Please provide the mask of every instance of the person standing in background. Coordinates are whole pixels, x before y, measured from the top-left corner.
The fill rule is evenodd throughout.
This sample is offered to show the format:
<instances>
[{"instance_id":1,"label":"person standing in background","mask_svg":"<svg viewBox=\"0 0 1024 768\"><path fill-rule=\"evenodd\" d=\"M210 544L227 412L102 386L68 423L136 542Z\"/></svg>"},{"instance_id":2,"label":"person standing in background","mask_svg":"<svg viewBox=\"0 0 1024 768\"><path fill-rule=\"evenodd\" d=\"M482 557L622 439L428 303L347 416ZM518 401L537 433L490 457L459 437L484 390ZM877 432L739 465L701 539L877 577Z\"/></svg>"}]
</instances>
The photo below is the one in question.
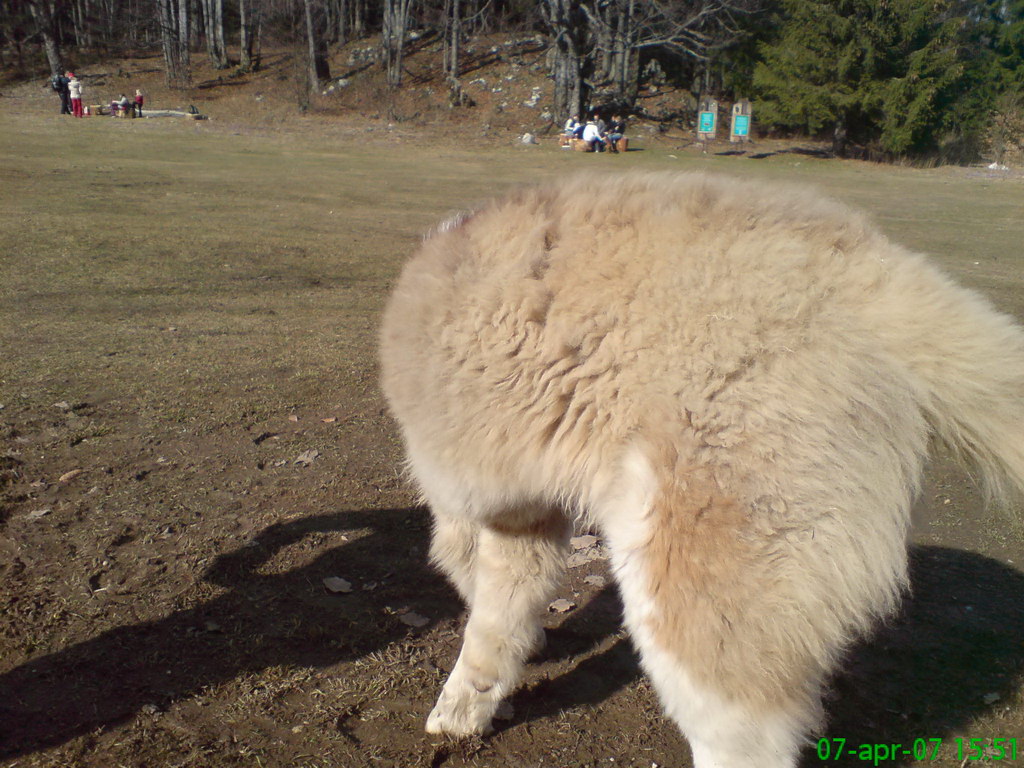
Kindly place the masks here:
<instances>
[{"instance_id":1,"label":"person standing in background","mask_svg":"<svg viewBox=\"0 0 1024 768\"><path fill-rule=\"evenodd\" d=\"M59 73L53 76L51 83L53 90L58 93L61 102L60 115L72 114L70 99L69 88L69 80L68 73L61 74Z\"/></svg>"},{"instance_id":2,"label":"person standing in background","mask_svg":"<svg viewBox=\"0 0 1024 768\"><path fill-rule=\"evenodd\" d=\"M144 96L140 88L135 90L134 100L135 116L138 117L142 117L142 112L144 100Z\"/></svg>"},{"instance_id":3,"label":"person standing in background","mask_svg":"<svg viewBox=\"0 0 1024 768\"><path fill-rule=\"evenodd\" d=\"M74 73L68 73L70 79L68 85L70 100L71 100L72 114L76 117L83 117L82 98L83 87L81 81L76 77Z\"/></svg>"}]
</instances>

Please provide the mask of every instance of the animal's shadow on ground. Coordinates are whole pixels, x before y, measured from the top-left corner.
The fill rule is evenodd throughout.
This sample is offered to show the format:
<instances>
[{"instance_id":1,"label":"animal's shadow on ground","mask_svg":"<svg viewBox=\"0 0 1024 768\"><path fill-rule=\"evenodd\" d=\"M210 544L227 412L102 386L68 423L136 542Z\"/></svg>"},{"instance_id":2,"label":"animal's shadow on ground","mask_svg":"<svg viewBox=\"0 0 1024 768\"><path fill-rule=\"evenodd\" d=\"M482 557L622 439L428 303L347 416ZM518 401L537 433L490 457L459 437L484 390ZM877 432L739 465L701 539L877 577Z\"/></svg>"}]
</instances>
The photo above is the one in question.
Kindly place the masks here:
<instances>
[{"instance_id":1,"label":"animal's shadow on ground","mask_svg":"<svg viewBox=\"0 0 1024 768\"><path fill-rule=\"evenodd\" d=\"M121 627L28 662L0 676L0 757L7 759L58 745L83 734L125 722L147 704L162 708L211 686L276 665L322 667L366 655L406 636L410 630L382 607L411 605L434 621L453 619L462 609L453 592L428 564L424 552L430 519L422 508L341 512L271 526L246 545L217 559L204 577L224 590L214 598L156 620ZM992 696L1009 697L1024 668L1024 575L993 560L971 553L935 547L915 547L911 556L913 592L901 616L868 642L856 648L834 688L828 736L845 738L848 744L896 742L911 746L916 738L944 738L994 706ZM608 588L551 632L547 658L584 658L558 678L531 686L514 698L518 715L511 727L579 705L598 703L635 679L640 672L627 640L604 641L620 627L615 591ZM341 597L325 592L322 579L334 575L351 577L357 589ZM284 570L282 564L309 553L309 563ZM350 540L324 551L324 543L344 533ZM382 585L372 591L359 588L371 581ZM811 751L805 765L820 764Z\"/></svg>"},{"instance_id":2,"label":"animal's shadow on ground","mask_svg":"<svg viewBox=\"0 0 1024 768\"><path fill-rule=\"evenodd\" d=\"M1017 692L1024 669L1024 575L998 561L970 552L932 546L911 547L911 592L899 616L854 649L841 674L833 683L826 737L834 740L823 748L836 747L835 739L846 739L846 753L841 760L829 759L829 766L863 766L861 744L899 744L912 753L916 740L944 739L938 755L948 760L955 752L952 735L984 739L1019 736L1011 733L965 733L973 718L1000 707ZM910 756L903 754L882 764L896 766L913 762ZM804 764L823 765L812 748ZM934 743L928 745L928 760L933 753Z\"/></svg>"}]
</instances>

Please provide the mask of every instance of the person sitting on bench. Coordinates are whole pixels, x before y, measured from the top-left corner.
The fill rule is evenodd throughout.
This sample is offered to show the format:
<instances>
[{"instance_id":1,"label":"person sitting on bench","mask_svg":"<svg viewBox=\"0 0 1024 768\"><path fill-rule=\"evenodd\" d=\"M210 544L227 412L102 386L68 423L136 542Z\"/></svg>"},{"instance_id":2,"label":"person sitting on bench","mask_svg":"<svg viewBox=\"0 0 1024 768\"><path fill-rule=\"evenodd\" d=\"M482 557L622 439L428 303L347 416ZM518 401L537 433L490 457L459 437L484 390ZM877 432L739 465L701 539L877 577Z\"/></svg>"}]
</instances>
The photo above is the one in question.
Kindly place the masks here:
<instances>
[{"instance_id":1,"label":"person sitting on bench","mask_svg":"<svg viewBox=\"0 0 1024 768\"><path fill-rule=\"evenodd\" d=\"M626 126L624 121L620 115L616 114L612 116L608 129L607 137L611 151L614 152L619 152L618 146L619 140L623 138Z\"/></svg>"},{"instance_id":2,"label":"person sitting on bench","mask_svg":"<svg viewBox=\"0 0 1024 768\"><path fill-rule=\"evenodd\" d=\"M594 120L589 120L584 128L582 135L583 141L590 143L594 150L598 152L604 151L606 142L605 136L601 132L599 128Z\"/></svg>"},{"instance_id":3,"label":"person sitting on bench","mask_svg":"<svg viewBox=\"0 0 1024 768\"><path fill-rule=\"evenodd\" d=\"M131 105L131 103L126 96L122 93L117 100L112 101L110 105L110 112L112 117L118 117L126 114Z\"/></svg>"}]
</instances>

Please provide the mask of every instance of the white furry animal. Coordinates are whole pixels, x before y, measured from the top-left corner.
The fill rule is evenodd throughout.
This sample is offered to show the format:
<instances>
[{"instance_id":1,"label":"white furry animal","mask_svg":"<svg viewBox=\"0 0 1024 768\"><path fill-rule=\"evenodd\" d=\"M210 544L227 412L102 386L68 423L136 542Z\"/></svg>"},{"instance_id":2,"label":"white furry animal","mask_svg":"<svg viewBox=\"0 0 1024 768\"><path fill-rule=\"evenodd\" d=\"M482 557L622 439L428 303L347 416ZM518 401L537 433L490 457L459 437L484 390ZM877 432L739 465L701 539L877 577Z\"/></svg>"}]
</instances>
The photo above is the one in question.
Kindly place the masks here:
<instances>
[{"instance_id":1,"label":"white furry animal","mask_svg":"<svg viewBox=\"0 0 1024 768\"><path fill-rule=\"evenodd\" d=\"M607 537L630 633L664 706L691 743L696 768L792 768L807 737L820 723L820 687L850 643L896 607L907 577L905 535L931 437L956 446L996 493L1024 486L1024 332L978 295L954 284L923 258L892 243L859 215L812 192L697 174L578 178L514 193L433 234L406 266L385 313L382 335L383 386L406 443L409 467L436 520L431 555L453 582L471 609L461 654L426 725L429 732L457 735L486 732L498 703L516 687L525 659L542 636L539 619L563 570L568 521L581 515Z\"/></svg>"}]
</instances>

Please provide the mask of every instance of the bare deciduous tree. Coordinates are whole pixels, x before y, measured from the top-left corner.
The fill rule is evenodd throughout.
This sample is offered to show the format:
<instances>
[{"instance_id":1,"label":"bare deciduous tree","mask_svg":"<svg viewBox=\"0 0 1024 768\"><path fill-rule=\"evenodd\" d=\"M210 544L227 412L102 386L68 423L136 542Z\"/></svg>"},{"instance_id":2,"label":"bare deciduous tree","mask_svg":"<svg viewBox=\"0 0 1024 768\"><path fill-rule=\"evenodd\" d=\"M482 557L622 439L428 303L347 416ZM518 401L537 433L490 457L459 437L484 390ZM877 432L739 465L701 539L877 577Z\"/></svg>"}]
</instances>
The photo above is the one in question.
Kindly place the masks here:
<instances>
[{"instance_id":1,"label":"bare deciduous tree","mask_svg":"<svg viewBox=\"0 0 1024 768\"><path fill-rule=\"evenodd\" d=\"M402 76L402 59L404 51L404 46L412 0L383 0L382 54L388 82L393 87L400 87Z\"/></svg>"},{"instance_id":2,"label":"bare deciduous tree","mask_svg":"<svg viewBox=\"0 0 1024 768\"><path fill-rule=\"evenodd\" d=\"M552 41L552 71L554 82L553 112L559 118L581 112L584 100L583 68L589 54L587 48L587 18L579 0L545 0L539 6Z\"/></svg>"},{"instance_id":3,"label":"bare deciduous tree","mask_svg":"<svg viewBox=\"0 0 1024 768\"><path fill-rule=\"evenodd\" d=\"M218 69L223 69L229 66L224 34L223 13L223 0L201 0L200 7L202 12L205 42L208 55L214 66Z\"/></svg>"},{"instance_id":4,"label":"bare deciduous tree","mask_svg":"<svg viewBox=\"0 0 1024 768\"><path fill-rule=\"evenodd\" d=\"M263 0L239 0L240 30L240 70L245 71L254 71L259 69L261 56L260 55L261 48L260 44L263 12Z\"/></svg>"},{"instance_id":5,"label":"bare deciduous tree","mask_svg":"<svg viewBox=\"0 0 1024 768\"><path fill-rule=\"evenodd\" d=\"M189 10L187 0L158 0L161 35L165 66L165 80L170 88L188 88L191 84L191 64L189 44Z\"/></svg>"},{"instance_id":6,"label":"bare deciduous tree","mask_svg":"<svg viewBox=\"0 0 1024 768\"><path fill-rule=\"evenodd\" d=\"M323 4L317 0L303 0L308 53L308 80L310 92L317 89L320 84L330 79L330 69L327 57L327 44L325 36L326 29L323 23Z\"/></svg>"},{"instance_id":7,"label":"bare deciduous tree","mask_svg":"<svg viewBox=\"0 0 1024 768\"><path fill-rule=\"evenodd\" d=\"M62 72L64 68L57 28L57 19L60 12L59 0L29 0L29 9L41 37L52 76Z\"/></svg>"},{"instance_id":8,"label":"bare deciduous tree","mask_svg":"<svg viewBox=\"0 0 1024 768\"><path fill-rule=\"evenodd\" d=\"M585 75L587 68L593 71L593 82L609 85L616 99L631 104L637 96L640 54L645 49L657 49L697 61L707 61L712 52L734 41L739 32L738 18L761 8L766 0L588 0L579 4L586 29L575 36L579 66ZM555 67L556 89L556 113L558 108L559 67L572 68L572 60L556 48ZM545 8L568 5L567 0L547 0ZM557 29L549 22L549 28ZM556 47L560 38L556 35Z\"/></svg>"}]
</instances>

